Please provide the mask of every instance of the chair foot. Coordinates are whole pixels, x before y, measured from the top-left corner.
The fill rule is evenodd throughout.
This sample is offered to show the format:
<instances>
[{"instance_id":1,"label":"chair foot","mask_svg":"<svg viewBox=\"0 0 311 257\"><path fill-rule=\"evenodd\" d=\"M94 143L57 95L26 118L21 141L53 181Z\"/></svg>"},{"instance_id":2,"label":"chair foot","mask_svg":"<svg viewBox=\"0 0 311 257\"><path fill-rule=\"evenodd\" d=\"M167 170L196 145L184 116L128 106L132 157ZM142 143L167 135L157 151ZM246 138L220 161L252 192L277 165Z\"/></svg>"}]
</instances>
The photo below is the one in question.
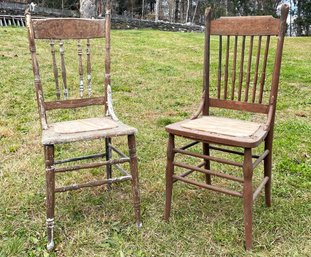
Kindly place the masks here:
<instances>
[{"instance_id":1,"label":"chair foot","mask_svg":"<svg viewBox=\"0 0 311 257\"><path fill-rule=\"evenodd\" d=\"M244 247L246 251L251 251L252 247L252 242L247 242L245 241Z\"/></svg>"},{"instance_id":2,"label":"chair foot","mask_svg":"<svg viewBox=\"0 0 311 257\"><path fill-rule=\"evenodd\" d=\"M54 243L53 239L50 243L49 241L47 245L47 250L50 251L54 249Z\"/></svg>"},{"instance_id":3,"label":"chair foot","mask_svg":"<svg viewBox=\"0 0 311 257\"><path fill-rule=\"evenodd\" d=\"M54 244L54 218L48 218L47 221L47 231L48 237L47 250L49 251L53 250L55 245Z\"/></svg>"},{"instance_id":4,"label":"chair foot","mask_svg":"<svg viewBox=\"0 0 311 257\"><path fill-rule=\"evenodd\" d=\"M138 229L142 228L142 222L137 222L139 223L136 223L137 228L140 228Z\"/></svg>"},{"instance_id":5,"label":"chair foot","mask_svg":"<svg viewBox=\"0 0 311 257\"><path fill-rule=\"evenodd\" d=\"M271 207L271 170L270 172L270 176L268 181L265 186L265 201L266 207ZM269 176L269 173L268 174Z\"/></svg>"},{"instance_id":6,"label":"chair foot","mask_svg":"<svg viewBox=\"0 0 311 257\"><path fill-rule=\"evenodd\" d=\"M265 199L266 208L267 206L268 208L271 207L271 185L270 185L264 190L266 190ZM268 187L270 186L270 188Z\"/></svg>"}]
</instances>

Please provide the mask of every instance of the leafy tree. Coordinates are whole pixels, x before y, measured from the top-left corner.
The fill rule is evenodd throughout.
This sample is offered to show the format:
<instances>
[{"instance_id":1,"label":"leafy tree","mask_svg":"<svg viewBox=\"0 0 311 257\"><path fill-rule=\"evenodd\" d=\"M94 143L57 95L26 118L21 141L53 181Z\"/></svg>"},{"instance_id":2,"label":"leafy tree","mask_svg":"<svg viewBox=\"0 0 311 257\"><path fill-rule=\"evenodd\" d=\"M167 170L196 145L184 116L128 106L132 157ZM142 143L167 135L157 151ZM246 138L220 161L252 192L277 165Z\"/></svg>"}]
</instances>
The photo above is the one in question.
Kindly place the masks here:
<instances>
[{"instance_id":1,"label":"leafy tree","mask_svg":"<svg viewBox=\"0 0 311 257\"><path fill-rule=\"evenodd\" d=\"M296 12L297 17L294 22L295 27L297 36L304 36L302 35L308 36L310 35L311 17L311 0L301 0L297 1L294 1L294 5L295 3L297 7Z\"/></svg>"}]
</instances>

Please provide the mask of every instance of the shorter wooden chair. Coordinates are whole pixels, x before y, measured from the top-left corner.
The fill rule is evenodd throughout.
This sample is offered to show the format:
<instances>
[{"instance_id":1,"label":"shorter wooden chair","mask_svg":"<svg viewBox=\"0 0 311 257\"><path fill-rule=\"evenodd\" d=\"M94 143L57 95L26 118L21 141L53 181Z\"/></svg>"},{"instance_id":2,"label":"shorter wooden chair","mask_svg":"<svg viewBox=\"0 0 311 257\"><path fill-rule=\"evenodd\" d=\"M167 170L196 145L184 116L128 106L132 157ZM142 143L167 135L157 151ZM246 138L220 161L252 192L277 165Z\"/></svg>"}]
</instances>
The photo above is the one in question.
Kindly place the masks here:
<instances>
[{"instance_id":1,"label":"shorter wooden chair","mask_svg":"<svg viewBox=\"0 0 311 257\"><path fill-rule=\"evenodd\" d=\"M42 129L42 142L44 149L46 172L46 193L48 250L53 249L54 245L53 233L54 229L54 217L55 193L87 187L106 185L110 186L112 183L131 180L136 222L137 226L141 226L140 207L140 200L135 137L136 129L122 123L115 115L112 105L110 73L110 32L111 20L110 4L107 0L106 15L105 20L85 19L75 19L71 18L65 19L56 18L48 19L32 19L30 13L26 13L26 18L28 30L30 51L31 53L37 100ZM105 152L58 160L54 159L54 145L90 140L97 140L101 138L105 139ZM76 184L55 188L55 173L71 172L82 169L98 168L106 166L106 179L100 180L95 180L81 184ZM128 142L129 157L112 145L112 137L127 136ZM61 116L61 121L52 123L47 120L48 112L52 112L49 117L54 117L53 112L67 110L72 109L70 114L66 113ZM112 177L112 166L121 173L119 177ZM48 51L39 52L37 48L45 46L49 47ZM130 174L121 165L129 162ZM82 113L87 117L76 119L70 118ZM93 162L85 162L91 159L104 159ZM65 165L71 162L79 162L75 165ZM46 72L44 68L50 68L50 73ZM96 106L99 111L93 113ZM68 116L71 120L62 120ZM119 158L112 158L113 153ZM85 57L86 65L82 65ZM41 66L39 74L39 58ZM43 84L41 77L45 79ZM99 61L94 63L93 59ZM102 81L100 85L97 80ZM88 111L83 112L87 107ZM95 74L95 70L100 74ZM78 76L68 76L74 74ZM88 149L78 149L82 151ZM71 53L74 57L70 58Z\"/></svg>"},{"instance_id":2,"label":"shorter wooden chair","mask_svg":"<svg viewBox=\"0 0 311 257\"><path fill-rule=\"evenodd\" d=\"M271 205L271 183L272 149L274 122L284 37L286 30L286 20L289 9L287 5L282 5L280 19L276 19L270 16L240 17L225 17L215 20L211 20L211 10L207 9L205 15L206 22L205 39L204 68L203 72L204 88L202 100L197 112L189 119L166 126L166 130L169 134L167 153L166 182L166 199L164 219L168 220L170 215L173 184L180 181L204 188L242 198L244 205L244 218L246 249L252 249L252 206L261 189L265 188L265 198L267 207ZM240 177L224 172L218 172L211 168L211 161L240 168L244 174ZM243 188L242 192L232 189L225 188L212 183L212 176L240 183ZM253 113L254 120L261 113L265 121L259 122L252 120L241 120L234 116L226 117L227 110ZM264 176L257 189L253 190L253 170L264 160ZM175 136L189 139L193 142L181 147L175 147ZM235 154L243 157L242 163L224 158L218 153ZM205 184L189 177L195 171L205 174ZM183 162L186 156L203 160L198 165ZM198 143L202 143L203 153L187 150ZM253 154L252 150L258 147L264 141L264 150L260 155ZM278 36L276 48L270 47L270 36ZM175 167L188 170L185 173L176 174ZM212 114L216 110L211 108L222 108L217 116ZM182 161L175 161L177 155L183 155ZM217 55L212 49L218 49Z\"/></svg>"}]
</instances>

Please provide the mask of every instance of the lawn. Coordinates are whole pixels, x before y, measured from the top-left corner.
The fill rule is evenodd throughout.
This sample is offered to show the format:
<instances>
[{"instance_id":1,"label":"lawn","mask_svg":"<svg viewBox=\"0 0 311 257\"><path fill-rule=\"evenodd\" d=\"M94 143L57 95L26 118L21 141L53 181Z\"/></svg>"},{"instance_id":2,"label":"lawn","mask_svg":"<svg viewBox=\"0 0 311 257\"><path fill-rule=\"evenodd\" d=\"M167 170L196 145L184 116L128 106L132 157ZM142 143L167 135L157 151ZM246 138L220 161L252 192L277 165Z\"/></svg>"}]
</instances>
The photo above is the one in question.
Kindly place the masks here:
<instances>
[{"instance_id":1,"label":"lawn","mask_svg":"<svg viewBox=\"0 0 311 257\"><path fill-rule=\"evenodd\" d=\"M112 31L112 85L115 110L121 121L138 128L137 144L142 202L143 228L137 229L134 223L130 183L115 184L110 192L104 187L69 192L56 195L56 205L55 252L46 253L45 206L45 179L42 147L40 143L40 127L35 99L32 70L25 28L0 28L0 193L0 256L173 256L310 256L311 250L311 62L311 38L286 38L285 42L275 130L273 175L273 202L271 208L266 208L262 193L257 199L254 207L253 250L246 254L244 250L242 203L240 199L218 194L183 184L175 184L172 213L170 223L163 222L162 217L164 208L166 148L167 135L163 127L169 123L189 117L196 108L202 87L203 33L177 33L146 30L124 30ZM99 171L76 173L79 180L99 175ZM72 180L72 175L58 178L60 183ZM71 146L65 146L59 150L71 149Z\"/></svg>"}]
</instances>

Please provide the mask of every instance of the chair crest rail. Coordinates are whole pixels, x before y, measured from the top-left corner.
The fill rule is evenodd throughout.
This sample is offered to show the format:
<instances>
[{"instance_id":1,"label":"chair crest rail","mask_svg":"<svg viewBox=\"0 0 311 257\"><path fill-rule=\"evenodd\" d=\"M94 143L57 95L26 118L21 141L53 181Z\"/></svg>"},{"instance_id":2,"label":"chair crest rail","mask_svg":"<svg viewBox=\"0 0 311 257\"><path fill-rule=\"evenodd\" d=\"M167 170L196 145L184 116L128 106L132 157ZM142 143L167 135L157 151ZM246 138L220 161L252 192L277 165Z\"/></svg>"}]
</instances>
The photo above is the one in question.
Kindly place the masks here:
<instances>
[{"instance_id":1,"label":"chair crest rail","mask_svg":"<svg viewBox=\"0 0 311 257\"><path fill-rule=\"evenodd\" d=\"M218 19L211 22L211 35L228 35L232 36L243 35L247 36L264 35L278 35L279 29L279 19L276 19L271 16L258 16L254 17L250 16L243 17L222 17Z\"/></svg>"},{"instance_id":2,"label":"chair crest rail","mask_svg":"<svg viewBox=\"0 0 311 257\"><path fill-rule=\"evenodd\" d=\"M35 39L81 39L96 38L100 38L105 36L105 20L98 20L75 18L66 18L68 19L60 18L50 18L48 19L33 19L33 23L34 35ZM47 31L46 27L50 28Z\"/></svg>"}]
</instances>

